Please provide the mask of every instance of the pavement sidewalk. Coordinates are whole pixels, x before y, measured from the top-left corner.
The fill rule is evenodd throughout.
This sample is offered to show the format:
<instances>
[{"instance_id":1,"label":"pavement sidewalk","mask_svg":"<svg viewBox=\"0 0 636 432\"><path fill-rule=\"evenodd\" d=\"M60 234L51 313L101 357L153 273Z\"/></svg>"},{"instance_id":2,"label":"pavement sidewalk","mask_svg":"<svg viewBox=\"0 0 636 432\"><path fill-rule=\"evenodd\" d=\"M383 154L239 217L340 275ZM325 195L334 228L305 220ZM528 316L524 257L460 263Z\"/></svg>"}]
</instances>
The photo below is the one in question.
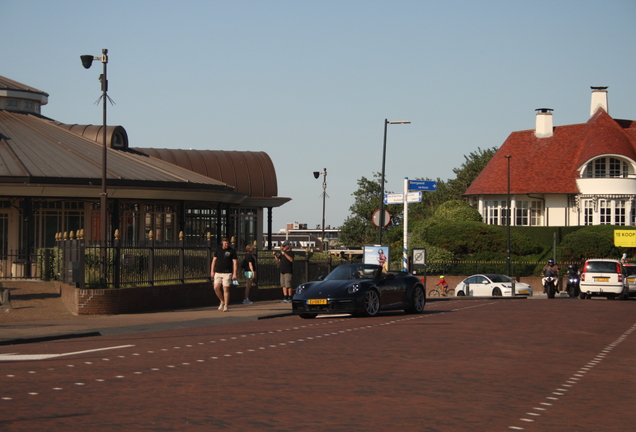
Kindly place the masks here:
<instances>
[{"instance_id":1,"label":"pavement sidewalk","mask_svg":"<svg viewBox=\"0 0 636 432\"><path fill-rule=\"evenodd\" d=\"M277 301L267 301L255 302L251 305L231 304L228 312L219 311L217 306L212 306L166 311L102 316L74 315L65 307L58 292L53 286L44 284L36 287L30 286L11 289L11 308L0 308L0 345L7 345L86 336L114 335L215 325L292 315L291 305Z\"/></svg>"}]
</instances>

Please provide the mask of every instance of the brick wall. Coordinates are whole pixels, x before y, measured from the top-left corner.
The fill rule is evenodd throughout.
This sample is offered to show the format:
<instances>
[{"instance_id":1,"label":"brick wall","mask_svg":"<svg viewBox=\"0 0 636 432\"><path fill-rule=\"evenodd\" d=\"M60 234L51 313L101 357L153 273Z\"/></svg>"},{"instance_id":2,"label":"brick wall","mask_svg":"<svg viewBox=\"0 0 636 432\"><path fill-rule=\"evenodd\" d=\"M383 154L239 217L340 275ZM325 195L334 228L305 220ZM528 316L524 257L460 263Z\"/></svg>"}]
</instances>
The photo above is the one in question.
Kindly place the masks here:
<instances>
[{"instance_id":1,"label":"brick wall","mask_svg":"<svg viewBox=\"0 0 636 432\"><path fill-rule=\"evenodd\" d=\"M64 303L71 312L78 315L101 315L134 313L218 305L219 301L210 283L209 282L172 285L168 285L114 289L79 289L69 285L61 284L61 296ZM253 288L249 298L256 301L282 299L282 289L257 289ZM230 303L239 303L243 301L245 286L230 287Z\"/></svg>"}]
</instances>

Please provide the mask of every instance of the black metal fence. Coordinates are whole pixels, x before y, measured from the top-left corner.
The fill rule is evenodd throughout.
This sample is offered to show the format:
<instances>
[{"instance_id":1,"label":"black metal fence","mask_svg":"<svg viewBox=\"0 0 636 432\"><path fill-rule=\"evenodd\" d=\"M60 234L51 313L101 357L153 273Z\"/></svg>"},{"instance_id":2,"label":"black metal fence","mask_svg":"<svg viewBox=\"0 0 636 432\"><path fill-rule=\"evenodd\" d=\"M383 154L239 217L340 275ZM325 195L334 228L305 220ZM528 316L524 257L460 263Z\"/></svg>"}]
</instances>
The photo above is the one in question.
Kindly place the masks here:
<instances>
[{"instance_id":1,"label":"black metal fence","mask_svg":"<svg viewBox=\"0 0 636 432\"><path fill-rule=\"evenodd\" d=\"M210 268L216 245L209 241L204 241L198 245L181 241L170 242L151 240L134 244L125 244L116 240L107 247L86 244L85 239L65 239L56 241L57 246L48 250L53 266L51 272L55 278L82 288L117 288L210 281ZM294 284L316 279L321 274L327 275L333 267L353 261L332 257L323 256L317 257L312 253L306 254L296 252L293 278ZM279 287L279 267L270 251L261 251L254 254L257 260L257 282L260 287ZM243 271L238 271L239 284L244 282ZM243 260L246 252L238 252L239 263ZM105 263L104 279L101 270L102 255Z\"/></svg>"},{"instance_id":2,"label":"black metal fence","mask_svg":"<svg viewBox=\"0 0 636 432\"><path fill-rule=\"evenodd\" d=\"M26 279L59 280L84 288L116 288L210 281L210 267L216 246L209 241L204 241L197 245L182 241L166 242L151 240L135 244L125 244L116 240L110 246L103 248L99 245L87 245L84 239L59 239L55 248L40 249L36 254L25 254L14 250L0 258L0 279ZM326 275L336 266L361 260L363 258L348 259L311 253L296 252L293 279L294 285L316 279L321 275ZM417 274L439 275L467 275L484 273L507 274L507 262L459 261L428 262L425 270L417 270ZM279 267L270 251L257 251L254 255L257 259L257 282L260 288L279 287ZM511 276L538 276L546 262L511 262ZM100 267L102 252L105 257L105 278L102 279ZM559 263L563 271L568 264L576 264L580 267L582 262L570 263ZM401 263L395 261L390 270L399 270ZM239 263L243 260L245 253L241 251L238 255ZM243 273L239 270L239 283L244 283Z\"/></svg>"},{"instance_id":3,"label":"black metal fence","mask_svg":"<svg viewBox=\"0 0 636 432\"><path fill-rule=\"evenodd\" d=\"M40 249L38 253L32 254L26 253L19 250L8 250L6 254L0 255L0 279L19 280L32 279L47 280L51 280L55 278L53 257L51 249Z\"/></svg>"}]
</instances>

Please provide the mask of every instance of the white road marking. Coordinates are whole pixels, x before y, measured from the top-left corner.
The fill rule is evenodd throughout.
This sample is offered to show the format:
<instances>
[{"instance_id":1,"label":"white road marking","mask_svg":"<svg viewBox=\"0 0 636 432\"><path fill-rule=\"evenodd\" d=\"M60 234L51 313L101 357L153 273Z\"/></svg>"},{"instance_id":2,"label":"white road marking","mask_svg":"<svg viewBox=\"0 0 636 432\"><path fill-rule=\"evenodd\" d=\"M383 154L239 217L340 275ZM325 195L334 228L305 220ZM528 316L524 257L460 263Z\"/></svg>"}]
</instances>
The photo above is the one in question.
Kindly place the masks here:
<instances>
[{"instance_id":1,"label":"white road marking","mask_svg":"<svg viewBox=\"0 0 636 432\"><path fill-rule=\"evenodd\" d=\"M120 349L129 347L133 347L135 345L121 345L123 346L109 347L75 352L58 354L26 354L22 355L18 354L0 354L0 361L25 361L42 360L66 356L76 355L81 354L116 349Z\"/></svg>"}]
</instances>

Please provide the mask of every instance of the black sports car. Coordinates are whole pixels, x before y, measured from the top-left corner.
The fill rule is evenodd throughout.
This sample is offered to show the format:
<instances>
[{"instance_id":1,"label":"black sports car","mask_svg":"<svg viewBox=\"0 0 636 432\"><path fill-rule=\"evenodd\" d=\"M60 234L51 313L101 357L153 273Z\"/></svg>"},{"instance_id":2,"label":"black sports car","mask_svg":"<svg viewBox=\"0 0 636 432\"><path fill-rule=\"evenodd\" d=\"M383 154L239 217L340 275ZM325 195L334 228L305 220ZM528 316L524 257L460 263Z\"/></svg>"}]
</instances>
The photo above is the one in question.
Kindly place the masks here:
<instances>
[{"instance_id":1,"label":"black sports car","mask_svg":"<svg viewBox=\"0 0 636 432\"><path fill-rule=\"evenodd\" d=\"M292 306L293 312L303 318L314 318L319 314L335 314L350 313L356 315L375 316L379 311L401 309L408 313L422 313L426 302L424 285L420 279L405 272L393 272L383 273L381 266L372 264L350 264L339 266L321 280L305 283L298 286L292 300Z\"/></svg>"}]
</instances>

